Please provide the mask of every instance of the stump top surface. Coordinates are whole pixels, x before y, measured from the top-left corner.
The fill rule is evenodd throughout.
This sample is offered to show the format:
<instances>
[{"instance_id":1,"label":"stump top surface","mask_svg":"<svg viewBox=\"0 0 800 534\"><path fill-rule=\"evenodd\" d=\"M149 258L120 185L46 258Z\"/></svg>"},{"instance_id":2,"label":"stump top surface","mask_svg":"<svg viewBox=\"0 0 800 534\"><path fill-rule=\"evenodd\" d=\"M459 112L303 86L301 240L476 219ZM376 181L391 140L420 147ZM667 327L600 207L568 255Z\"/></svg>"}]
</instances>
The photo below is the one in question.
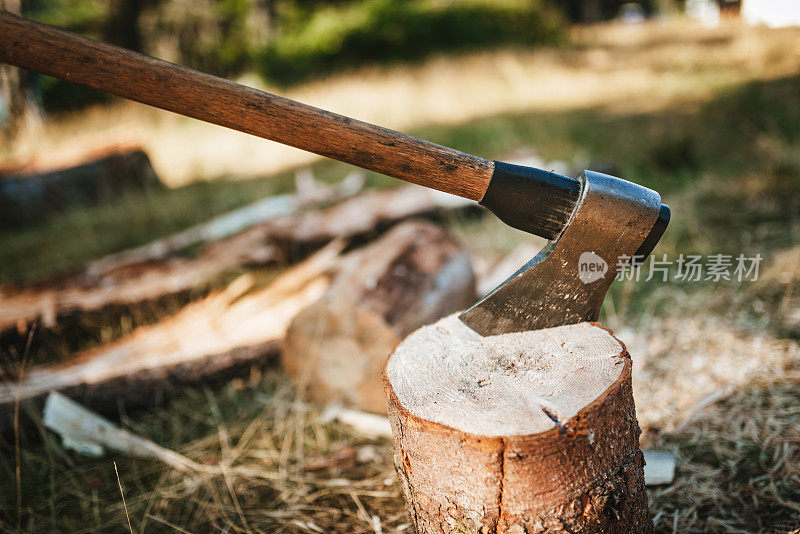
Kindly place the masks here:
<instances>
[{"instance_id":1,"label":"stump top surface","mask_svg":"<svg viewBox=\"0 0 800 534\"><path fill-rule=\"evenodd\" d=\"M625 363L623 345L606 330L590 323L584 323L541 330L482 337L467 327L454 314L434 324L417 330L398 346L387 365L386 375L400 404L413 415L469 433L486 436L526 435L543 432L564 423L605 392L621 375Z\"/></svg>"}]
</instances>

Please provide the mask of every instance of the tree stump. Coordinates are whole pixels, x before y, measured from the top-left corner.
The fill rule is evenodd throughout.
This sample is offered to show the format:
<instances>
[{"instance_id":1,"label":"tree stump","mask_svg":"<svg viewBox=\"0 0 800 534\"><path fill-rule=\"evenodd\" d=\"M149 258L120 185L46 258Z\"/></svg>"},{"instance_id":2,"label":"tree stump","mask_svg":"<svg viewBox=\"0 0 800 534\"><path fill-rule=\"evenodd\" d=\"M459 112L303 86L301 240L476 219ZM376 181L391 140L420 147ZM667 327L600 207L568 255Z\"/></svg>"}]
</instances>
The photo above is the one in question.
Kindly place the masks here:
<instances>
[{"instance_id":1,"label":"tree stump","mask_svg":"<svg viewBox=\"0 0 800 534\"><path fill-rule=\"evenodd\" d=\"M395 351L387 364L384 379L395 449L394 458L413 523L419 533L460 532L505 533L569 532L574 533L651 533L643 473L644 459L638 445L639 428L636 420L631 381L631 361L623 344L596 323L584 323L536 331L481 337L459 321L454 315L414 332Z\"/></svg>"},{"instance_id":2,"label":"tree stump","mask_svg":"<svg viewBox=\"0 0 800 534\"><path fill-rule=\"evenodd\" d=\"M457 242L440 227L425 221L409 221L395 227L378 240L345 256L325 296L296 316L289 327L281 355L282 363L295 384L308 398L318 402L338 401L359 409L384 414L386 406L381 377L388 357L404 336L418 328L466 306L475 299L474 279L469 258Z\"/></svg>"}]
</instances>

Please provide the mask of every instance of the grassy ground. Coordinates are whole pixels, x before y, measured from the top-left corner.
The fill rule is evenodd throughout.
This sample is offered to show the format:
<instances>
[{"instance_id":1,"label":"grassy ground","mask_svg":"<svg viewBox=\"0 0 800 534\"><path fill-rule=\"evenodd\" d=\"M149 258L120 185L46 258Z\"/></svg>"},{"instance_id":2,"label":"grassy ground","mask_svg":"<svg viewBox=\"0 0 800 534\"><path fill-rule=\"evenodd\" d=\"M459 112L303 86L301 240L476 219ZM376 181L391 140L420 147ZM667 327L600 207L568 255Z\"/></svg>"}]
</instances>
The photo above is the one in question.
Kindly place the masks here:
<instances>
[{"instance_id":1,"label":"grassy ground","mask_svg":"<svg viewBox=\"0 0 800 534\"><path fill-rule=\"evenodd\" d=\"M461 121L417 126L417 135L493 157L532 147L547 160L561 159L577 166L601 167L660 190L673 209L673 222L657 254L759 253L765 258L758 283L617 283L608 300L602 319L628 342L636 364L635 387L644 446L676 451L679 464L675 483L649 491L657 532L799 532L800 526L800 351L796 342L800 329L792 322L800 303L800 77L782 71L784 56L774 59L776 67L757 79L739 79L740 73L756 67L699 57L684 69L697 86L681 86L679 98L656 92L650 101L626 102L627 92L607 101L546 111L525 106L513 114L502 110ZM118 408L122 425L209 466L219 466L219 473L176 473L154 462L113 456L90 460L64 450L55 437L36 425L0 439L0 530L93 532L127 530L127 519L112 461L117 463L131 523L135 531L194 532L381 532L410 531L391 464L389 442L364 439L335 423L322 423L319 408L299 401L278 369L216 388L185 389L178 398L134 412ZM146 238L148 232L127 235L125 217L145 210L154 235L206 218L203 214L174 217L169 207L203 201L207 212L220 211L287 185L286 177L276 186L270 180L199 185L173 191L161 199L126 199L118 207L65 215L63 221L86 219L84 232L77 222L65 227L58 243L66 248L84 246L66 265L86 255L129 245ZM490 220L451 220L451 227L476 254L493 255L510 249L524 238ZM30 257L48 258L47 242L28 247L47 227L31 229L24 240L0 235L4 258L3 277L37 268ZM683 33L650 45L652 63L680 49ZM346 167L325 162L314 169L321 178L344 175ZM622 47L610 33L592 37L609 51ZM595 67L582 65L573 81L585 82ZM112 243L80 245L105 233ZM727 80L708 91L702 80ZM733 39L725 49L737 51L742 42ZM228 190L230 196L220 201L214 192Z\"/></svg>"}]
</instances>

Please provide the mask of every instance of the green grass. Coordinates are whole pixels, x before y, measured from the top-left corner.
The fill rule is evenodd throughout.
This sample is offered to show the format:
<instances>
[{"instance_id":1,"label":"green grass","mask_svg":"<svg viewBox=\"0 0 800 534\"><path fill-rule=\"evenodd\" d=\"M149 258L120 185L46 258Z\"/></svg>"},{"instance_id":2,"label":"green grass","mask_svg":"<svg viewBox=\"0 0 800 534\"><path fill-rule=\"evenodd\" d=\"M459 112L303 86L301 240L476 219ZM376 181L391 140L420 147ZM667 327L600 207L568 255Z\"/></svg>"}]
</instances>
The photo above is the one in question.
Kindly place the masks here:
<instances>
[{"instance_id":1,"label":"green grass","mask_svg":"<svg viewBox=\"0 0 800 534\"><path fill-rule=\"evenodd\" d=\"M286 84L369 63L416 60L434 53L511 44L526 46L557 43L563 40L563 21L557 9L539 0L458 0L444 3L427 0L358 0L352 2L316 7L312 10L299 8L286 10L280 35L257 56L256 64L262 76L273 82Z\"/></svg>"},{"instance_id":2,"label":"green grass","mask_svg":"<svg viewBox=\"0 0 800 534\"><path fill-rule=\"evenodd\" d=\"M283 180L264 180L242 183L221 181L200 183L178 189L129 192L107 204L91 207L76 207L42 220L36 225L19 230L10 229L0 233L0 248L3 260L0 270L0 280L31 280L76 267L88 259L141 244L198 223L264 196L280 191Z\"/></svg>"}]
</instances>

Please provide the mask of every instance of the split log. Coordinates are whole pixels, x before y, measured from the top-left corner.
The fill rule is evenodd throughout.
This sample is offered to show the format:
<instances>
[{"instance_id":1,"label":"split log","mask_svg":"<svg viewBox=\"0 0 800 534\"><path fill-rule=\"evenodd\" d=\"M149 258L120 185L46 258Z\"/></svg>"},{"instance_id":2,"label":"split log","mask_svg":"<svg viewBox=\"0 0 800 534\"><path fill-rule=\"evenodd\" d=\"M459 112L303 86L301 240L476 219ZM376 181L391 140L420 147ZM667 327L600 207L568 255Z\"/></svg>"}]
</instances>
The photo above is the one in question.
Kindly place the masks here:
<instances>
[{"instance_id":1,"label":"split log","mask_svg":"<svg viewBox=\"0 0 800 534\"><path fill-rule=\"evenodd\" d=\"M413 522L420 533L459 532L506 532L637 533L652 532L644 484L642 452L638 448L638 430L631 385L631 361L623 344L595 323L584 323L536 331L481 337L452 315L409 336L391 356L384 377L395 448L395 462Z\"/></svg>"},{"instance_id":2,"label":"split log","mask_svg":"<svg viewBox=\"0 0 800 534\"><path fill-rule=\"evenodd\" d=\"M93 262L89 268L65 279L26 286L7 285L0 287L0 334L15 329L20 333L20 345L26 345L25 335L31 323L41 318L44 327L52 327L77 314L102 310L109 307L142 303L188 290L243 265L263 265L279 258L299 260L340 236L362 240L405 218L441 211L476 206L474 202L416 186L407 187L363 193L323 209L301 213L286 214L250 228L231 237L206 243L194 258L172 256L150 262L154 249L173 249L174 241L168 238L152 249L143 246L133 257L143 261L131 261L131 257L124 254Z\"/></svg>"},{"instance_id":3,"label":"split log","mask_svg":"<svg viewBox=\"0 0 800 534\"><path fill-rule=\"evenodd\" d=\"M441 228L428 222L406 222L394 228L378 241L348 256L322 299L299 314L290 325L281 354L282 364L299 390L316 402L338 401L362 410L385 414L386 406L381 378L388 356L405 335L422 326L469 305L475 300L475 283L469 258L456 241Z\"/></svg>"},{"instance_id":4,"label":"split log","mask_svg":"<svg viewBox=\"0 0 800 534\"><path fill-rule=\"evenodd\" d=\"M271 233L271 240L291 257L304 257L308 252L318 248L336 237L347 236L353 241L366 242L399 221L414 217L430 216L456 210L475 208L479 205L470 200L418 186L404 186L390 189L369 191L363 194L321 210L307 213L301 218L284 217L273 222Z\"/></svg>"},{"instance_id":5,"label":"split log","mask_svg":"<svg viewBox=\"0 0 800 534\"><path fill-rule=\"evenodd\" d=\"M79 353L66 362L21 370L7 369L8 382L0 382L0 414L10 413L15 402L41 401L50 391L59 391L101 412L119 400L135 405L151 403L159 394L183 385L231 377L248 370L254 366L274 363L293 317L323 297L334 279L342 283L361 279L357 272L363 258L379 257L391 248L398 234L409 235L419 232L427 237L419 241L433 245L435 236L447 242L442 231L428 223L408 222L374 243L346 254L342 240L335 241L303 262L289 269L263 288L252 289L250 276L240 277L226 288L188 305L173 315L151 325L137 328L132 333L117 340ZM451 271L442 270L438 285L425 278L425 266L417 256L416 279L421 286L416 290L398 284L395 289L417 295L426 288L433 297L429 306L421 308L416 296L406 302L396 296L391 300L405 309L415 309L418 316L437 315L436 304L448 301L443 295L451 291L447 273L459 273L458 262L452 253ZM431 252L430 265L436 265L439 257L455 245L441 244ZM398 271L389 269L385 274L405 280ZM380 367L374 372L374 380L380 388ZM394 286L380 282L378 286L388 291ZM387 347L380 366L392 349L393 345ZM337 277L339 270L348 273ZM375 331L375 340L382 332ZM376 259L368 265L377 265ZM400 262L394 266L403 269Z\"/></svg>"},{"instance_id":6,"label":"split log","mask_svg":"<svg viewBox=\"0 0 800 534\"><path fill-rule=\"evenodd\" d=\"M187 306L174 315L155 324L138 328L129 335L110 343L79 353L68 362L24 370L18 378L0 384L0 413L9 414L15 402L41 401L50 391L58 391L100 411L120 400L135 404L148 404L161 392L168 391L178 386L232 376L253 366L274 361L290 320L300 311L320 298L329 285L331 272L341 259L343 243L336 241L304 262L288 270L264 288L251 291L252 279L246 275L236 280L225 289Z\"/></svg>"}]
</instances>

